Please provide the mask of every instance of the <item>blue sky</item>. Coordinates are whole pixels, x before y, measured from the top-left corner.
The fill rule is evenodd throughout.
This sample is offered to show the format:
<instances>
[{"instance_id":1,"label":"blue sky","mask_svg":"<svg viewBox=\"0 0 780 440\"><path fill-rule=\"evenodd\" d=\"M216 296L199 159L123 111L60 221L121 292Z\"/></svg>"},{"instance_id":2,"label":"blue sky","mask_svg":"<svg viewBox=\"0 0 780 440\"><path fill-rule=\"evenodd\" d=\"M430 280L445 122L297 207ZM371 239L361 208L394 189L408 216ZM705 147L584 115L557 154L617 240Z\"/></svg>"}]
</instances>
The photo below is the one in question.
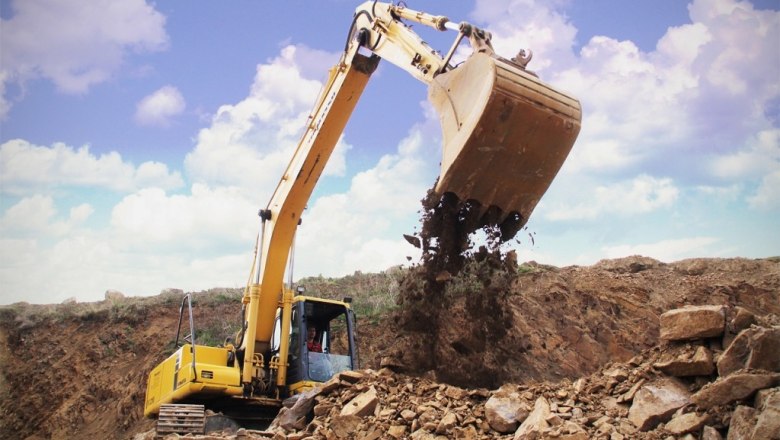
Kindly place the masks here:
<instances>
[{"instance_id":1,"label":"blue sky","mask_svg":"<svg viewBox=\"0 0 780 440\"><path fill-rule=\"evenodd\" d=\"M112 288L130 295L153 295L165 288L191 290L245 285L258 226L256 210L265 206L288 160L329 67L338 60L357 1L282 2L173 0L151 3L142 1L0 0L0 302L56 303L72 297L85 301L101 299ZM780 254L777 222L780 206L780 17L778 1L697 0L686 2L536 0L439 2L407 1L409 7L476 24L493 32L496 51L510 58L523 46L536 54L530 66L546 81L581 99L584 114L581 134L566 164L513 247L522 259L557 265L592 264L601 259L640 254L667 261L693 257L764 257ZM423 85L386 61L372 78L307 209L297 240L295 277L384 270L417 255L400 235L416 231L420 199L435 180L440 153L440 130ZM444 52L455 35L415 26L420 36Z\"/></svg>"}]
</instances>

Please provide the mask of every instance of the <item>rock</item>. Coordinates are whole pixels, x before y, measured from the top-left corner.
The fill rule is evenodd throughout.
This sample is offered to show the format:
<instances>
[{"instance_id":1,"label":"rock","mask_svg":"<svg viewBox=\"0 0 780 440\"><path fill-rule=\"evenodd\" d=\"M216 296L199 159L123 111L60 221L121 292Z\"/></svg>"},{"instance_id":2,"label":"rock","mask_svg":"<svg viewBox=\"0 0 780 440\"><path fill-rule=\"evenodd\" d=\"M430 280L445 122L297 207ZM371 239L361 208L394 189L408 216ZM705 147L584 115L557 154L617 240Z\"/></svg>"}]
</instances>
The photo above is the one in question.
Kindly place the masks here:
<instances>
[{"instance_id":1,"label":"rock","mask_svg":"<svg viewBox=\"0 0 780 440\"><path fill-rule=\"evenodd\" d=\"M735 307L734 316L730 323L730 328L734 333L738 333L743 330L748 328L757 322L756 317L753 313L742 307L739 306Z\"/></svg>"},{"instance_id":2,"label":"rock","mask_svg":"<svg viewBox=\"0 0 780 440\"><path fill-rule=\"evenodd\" d=\"M377 405L378 401L376 389L372 385L369 390L357 396L347 403L342 409L340 413L342 415L355 415L360 417L364 417L373 413Z\"/></svg>"},{"instance_id":3,"label":"rock","mask_svg":"<svg viewBox=\"0 0 780 440\"><path fill-rule=\"evenodd\" d=\"M516 391L509 391L508 387L502 387L493 394L485 404L485 418L492 429L501 433L507 433L514 432L517 428L519 423L523 422L528 416L530 409L528 405Z\"/></svg>"},{"instance_id":4,"label":"rock","mask_svg":"<svg viewBox=\"0 0 780 440\"><path fill-rule=\"evenodd\" d=\"M400 439L404 437L406 434L406 426L404 425L394 425L390 426L386 434L391 437L396 439Z\"/></svg>"},{"instance_id":5,"label":"rock","mask_svg":"<svg viewBox=\"0 0 780 440\"><path fill-rule=\"evenodd\" d=\"M780 382L780 374L774 373L752 373L742 372L719 378L714 382L708 384L703 387L691 397L691 401L701 408L706 409L744 399L748 398L757 391L765 388L769 388Z\"/></svg>"},{"instance_id":6,"label":"rock","mask_svg":"<svg viewBox=\"0 0 780 440\"><path fill-rule=\"evenodd\" d=\"M435 431L438 434L445 434L454 427L455 427L458 422L457 417L453 412L447 412L438 424Z\"/></svg>"},{"instance_id":7,"label":"rock","mask_svg":"<svg viewBox=\"0 0 780 440\"><path fill-rule=\"evenodd\" d=\"M640 431L646 431L655 428L659 423L668 421L674 412L690 402L690 393L684 385L675 379L666 378L644 385L636 394L628 413L628 418Z\"/></svg>"},{"instance_id":8,"label":"rock","mask_svg":"<svg viewBox=\"0 0 780 440\"><path fill-rule=\"evenodd\" d=\"M78 302L77 298L75 297L69 297L62 301L62 304L77 304Z\"/></svg>"},{"instance_id":9,"label":"rock","mask_svg":"<svg viewBox=\"0 0 780 440\"><path fill-rule=\"evenodd\" d=\"M451 399L460 400L464 399L468 395L468 391L458 387L449 385L444 389L444 395Z\"/></svg>"},{"instance_id":10,"label":"rock","mask_svg":"<svg viewBox=\"0 0 780 440\"><path fill-rule=\"evenodd\" d=\"M321 403L314 406L313 412L316 417L328 415L334 406L335 408L335 404L329 403Z\"/></svg>"},{"instance_id":11,"label":"rock","mask_svg":"<svg viewBox=\"0 0 780 440\"><path fill-rule=\"evenodd\" d=\"M679 357L666 361L653 364L653 367L669 375L677 377L696 376L707 376L713 373L715 367L712 354L705 346L698 346L692 356L688 357Z\"/></svg>"},{"instance_id":12,"label":"rock","mask_svg":"<svg viewBox=\"0 0 780 440\"><path fill-rule=\"evenodd\" d=\"M543 397L539 397L536 401L533 410L523 422L515 433L513 440L522 440L538 438L545 429L549 428L549 424L545 421L551 414L549 402Z\"/></svg>"},{"instance_id":13,"label":"rock","mask_svg":"<svg viewBox=\"0 0 780 440\"><path fill-rule=\"evenodd\" d=\"M665 429L673 434L678 435L699 431L708 420L707 414L699 415L695 413L686 413L673 418L665 425Z\"/></svg>"},{"instance_id":14,"label":"rock","mask_svg":"<svg viewBox=\"0 0 780 440\"><path fill-rule=\"evenodd\" d=\"M643 386L647 379L642 378L633 385L632 385L630 389L617 398L617 403L623 403L632 401L639 389Z\"/></svg>"},{"instance_id":15,"label":"rock","mask_svg":"<svg viewBox=\"0 0 780 440\"><path fill-rule=\"evenodd\" d=\"M404 409L400 414L402 418L408 422L409 422L416 418L418 414L413 411L406 409Z\"/></svg>"},{"instance_id":16,"label":"rock","mask_svg":"<svg viewBox=\"0 0 780 440\"><path fill-rule=\"evenodd\" d=\"M720 357L717 364L719 376L724 376L743 368L751 368L772 371L780 371L780 327L768 328L752 327L740 332Z\"/></svg>"},{"instance_id":17,"label":"rock","mask_svg":"<svg viewBox=\"0 0 780 440\"><path fill-rule=\"evenodd\" d=\"M770 390L763 390L757 393L755 407L759 412L753 432L753 439L780 439L780 388L774 388Z\"/></svg>"},{"instance_id":18,"label":"rock","mask_svg":"<svg viewBox=\"0 0 780 440\"><path fill-rule=\"evenodd\" d=\"M311 390L301 393L291 408L283 407L270 425L269 430L277 428L281 428L288 431L296 429L303 429L305 426L305 419L314 406L315 402L315 398L320 392L320 388L315 388Z\"/></svg>"},{"instance_id":19,"label":"rock","mask_svg":"<svg viewBox=\"0 0 780 440\"><path fill-rule=\"evenodd\" d=\"M338 438L354 438L354 434L361 422L361 417L354 415L337 415L332 418L330 422L330 428L336 436Z\"/></svg>"},{"instance_id":20,"label":"rock","mask_svg":"<svg viewBox=\"0 0 780 440\"><path fill-rule=\"evenodd\" d=\"M343 371L338 374L338 378L343 381L354 384L356 383L366 375L358 371L347 371Z\"/></svg>"},{"instance_id":21,"label":"rock","mask_svg":"<svg viewBox=\"0 0 780 440\"><path fill-rule=\"evenodd\" d=\"M104 298L104 300L109 301L116 301L125 298L125 295L121 292L117 290L111 289L105 291Z\"/></svg>"},{"instance_id":22,"label":"rock","mask_svg":"<svg viewBox=\"0 0 780 440\"><path fill-rule=\"evenodd\" d=\"M321 394L326 395L337 389L341 387L341 383L337 376L334 376L319 387Z\"/></svg>"},{"instance_id":23,"label":"rock","mask_svg":"<svg viewBox=\"0 0 780 440\"><path fill-rule=\"evenodd\" d=\"M728 431L727 440L752 440L752 432L756 423L756 413L755 409L747 406L740 405L733 411Z\"/></svg>"},{"instance_id":24,"label":"rock","mask_svg":"<svg viewBox=\"0 0 780 440\"><path fill-rule=\"evenodd\" d=\"M702 432L701 440L723 440L721 434L714 428L710 426L704 426Z\"/></svg>"},{"instance_id":25,"label":"rock","mask_svg":"<svg viewBox=\"0 0 780 440\"><path fill-rule=\"evenodd\" d=\"M455 428L452 434L452 438L460 440L476 440L480 438L475 427L470 425L465 428Z\"/></svg>"},{"instance_id":26,"label":"rock","mask_svg":"<svg viewBox=\"0 0 780 440\"><path fill-rule=\"evenodd\" d=\"M683 308L673 310L663 313L660 317L660 335L661 339L670 341L685 340L690 340L709 337L714 337L722 335L725 327L725 311L723 306L688 306Z\"/></svg>"}]
</instances>

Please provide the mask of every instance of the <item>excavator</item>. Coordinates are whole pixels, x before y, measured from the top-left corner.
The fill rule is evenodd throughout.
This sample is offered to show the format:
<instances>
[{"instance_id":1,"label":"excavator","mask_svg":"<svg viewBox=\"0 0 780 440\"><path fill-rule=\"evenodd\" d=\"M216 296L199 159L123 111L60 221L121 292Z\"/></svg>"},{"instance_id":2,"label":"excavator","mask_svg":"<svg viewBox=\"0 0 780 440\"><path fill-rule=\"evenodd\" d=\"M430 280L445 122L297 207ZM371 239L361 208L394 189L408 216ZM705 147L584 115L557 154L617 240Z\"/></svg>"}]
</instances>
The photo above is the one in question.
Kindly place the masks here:
<instances>
[{"instance_id":1,"label":"excavator","mask_svg":"<svg viewBox=\"0 0 780 440\"><path fill-rule=\"evenodd\" d=\"M151 371L148 377L144 415L158 418L158 433L163 420L179 417L189 404L196 403L219 409L238 408L280 408L283 399L311 389L337 373L358 368L355 321L349 298L339 301L317 298L292 289L292 276L286 286L284 278L297 227L310 196L369 79L383 58L427 85L429 100L440 116L443 144L440 174L434 187L434 193L476 202L480 215L490 216L492 222L524 224L558 172L578 136L581 120L580 101L541 81L535 73L526 69L532 53L522 50L510 60L494 53L491 33L466 22L454 23L444 16L415 11L403 5L370 1L360 4L353 16L344 52L332 69L309 117L301 139L266 208L259 211L260 225L249 282L242 298L241 327L234 341L219 348L196 344L190 297L183 297L176 338L178 349ZM446 54L432 49L407 22L457 34ZM452 61L465 38L472 51L460 64ZM189 311L189 334L180 341L184 309Z\"/></svg>"}]
</instances>

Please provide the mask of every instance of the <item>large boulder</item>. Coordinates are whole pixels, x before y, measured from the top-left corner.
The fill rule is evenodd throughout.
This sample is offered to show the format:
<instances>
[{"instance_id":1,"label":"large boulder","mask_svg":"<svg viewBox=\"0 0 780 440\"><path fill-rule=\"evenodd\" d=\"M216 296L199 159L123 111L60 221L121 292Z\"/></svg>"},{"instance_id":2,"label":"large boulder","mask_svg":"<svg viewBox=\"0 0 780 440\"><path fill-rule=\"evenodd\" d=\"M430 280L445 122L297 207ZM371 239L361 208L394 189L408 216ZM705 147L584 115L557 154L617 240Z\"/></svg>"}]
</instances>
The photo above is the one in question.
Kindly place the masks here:
<instances>
[{"instance_id":1,"label":"large boulder","mask_svg":"<svg viewBox=\"0 0 780 440\"><path fill-rule=\"evenodd\" d=\"M360 417L364 417L374 412L378 403L377 391L372 385L368 390L360 394L355 397L343 407L340 413L342 416L351 415L355 415Z\"/></svg>"},{"instance_id":2,"label":"large boulder","mask_svg":"<svg viewBox=\"0 0 780 440\"><path fill-rule=\"evenodd\" d=\"M690 393L683 383L673 378L661 378L643 386L635 395L628 414L629 421L642 431L647 431L653 429L660 423L668 421L678 409L690 403Z\"/></svg>"},{"instance_id":3,"label":"large boulder","mask_svg":"<svg viewBox=\"0 0 780 440\"><path fill-rule=\"evenodd\" d=\"M675 417L664 426L666 430L675 435L680 435L699 431L709 419L708 414L686 413Z\"/></svg>"},{"instance_id":4,"label":"large boulder","mask_svg":"<svg viewBox=\"0 0 780 440\"><path fill-rule=\"evenodd\" d=\"M740 332L719 358L717 364L719 376L725 376L735 371L745 368L760 369L770 371L780 372L780 327L764 328L755 326Z\"/></svg>"},{"instance_id":5,"label":"large boulder","mask_svg":"<svg viewBox=\"0 0 780 440\"><path fill-rule=\"evenodd\" d=\"M519 392L511 389L511 386L501 386L488 400L485 404L485 418L492 429L501 433L506 433L515 432L519 424L523 422L528 416L531 410L530 406L526 400L522 398Z\"/></svg>"},{"instance_id":6,"label":"large boulder","mask_svg":"<svg viewBox=\"0 0 780 440\"><path fill-rule=\"evenodd\" d=\"M756 410L751 407L741 405L736 407L732 414L728 431L727 440L752 440L753 438L752 433L756 424Z\"/></svg>"},{"instance_id":7,"label":"large boulder","mask_svg":"<svg viewBox=\"0 0 780 440\"><path fill-rule=\"evenodd\" d=\"M751 397L757 391L763 389L772 387L780 382L780 374L774 373L738 372L725 377L720 377L714 382L708 384L703 387L691 397L691 401L703 409L708 409L720 405L726 404Z\"/></svg>"},{"instance_id":8,"label":"large boulder","mask_svg":"<svg viewBox=\"0 0 780 440\"><path fill-rule=\"evenodd\" d=\"M550 426L547 420L552 415L549 402L543 397L539 397L536 401L533 410L521 425L515 433L514 440L524 440L542 438L542 433L550 427Z\"/></svg>"},{"instance_id":9,"label":"large boulder","mask_svg":"<svg viewBox=\"0 0 780 440\"><path fill-rule=\"evenodd\" d=\"M657 369L669 375L677 377L694 376L707 376L713 373L715 369L712 353L705 346L700 346L694 349L686 350L671 359L666 359L656 363L652 366Z\"/></svg>"},{"instance_id":10,"label":"large boulder","mask_svg":"<svg viewBox=\"0 0 780 440\"><path fill-rule=\"evenodd\" d=\"M756 419L756 424L752 434L754 439L780 439L780 387L767 390L762 390L757 393L755 407L758 412Z\"/></svg>"},{"instance_id":11,"label":"large boulder","mask_svg":"<svg viewBox=\"0 0 780 440\"><path fill-rule=\"evenodd\" d=\"M725 327L725 308L722 306L713 306L688 306L663 313L660 317L660 335L661 339L670 341L687 340L691 340L709 337L715 337L723 334Z\"/></svg>"}]
</instances>

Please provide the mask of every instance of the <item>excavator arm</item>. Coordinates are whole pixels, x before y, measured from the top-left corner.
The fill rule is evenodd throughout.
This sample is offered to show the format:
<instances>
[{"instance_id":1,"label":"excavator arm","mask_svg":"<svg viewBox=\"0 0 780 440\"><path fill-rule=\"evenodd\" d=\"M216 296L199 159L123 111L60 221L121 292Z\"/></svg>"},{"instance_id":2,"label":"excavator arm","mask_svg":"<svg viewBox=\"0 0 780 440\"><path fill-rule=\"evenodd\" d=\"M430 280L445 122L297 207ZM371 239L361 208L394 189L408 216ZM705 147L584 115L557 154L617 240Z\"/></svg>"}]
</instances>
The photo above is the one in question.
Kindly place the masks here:
<instances>
[{"instance_id":1,"label":"excavator arm","mask_svg":"<svg viewBox=\"0 0 780 440\"><path fill-rule=\"evenodd\" d=\"M370 76L376 68L379 60L377 56L366 56L358 53L358 44L351 44L338 63L330 71L328 79L308 121L304 134L266 209L260 211L261 229L258 240L253 281L244 297L246 330L243 338L244 360L242 383L251 383L252 379L254 353L267 351L271 340L277 306L292 294L283 290L284 274L294 236L303 211ZM284 386L286 379L285 363L281 362L276 377L277 385ZM283 339L280 345L279 359L287 359L288 344ZM282 328L289 328L289 314L282 317ZM282 331L282 339L288 334Z\"/></svg>"},{"instance_id":2,"label":"excavator arm","mask_svg":"<svg viewBox=\"0 0 780 440\"><path fill-rule=\"evenodd\" d=\"M308 120L304 134L266 209L260 211L261 225L251 283L244 296L244 330L240 349L243 353L242 382L248 388L256 371L255 354L269 350L278 306L282 307L281 338L275 383L282 388L286 382L286 361L288 353L289 303L293 294L284 288L283 279L294 235L307 202L351 114L380 58L386 59L429 86L429 98L440 114L444 142L440 176L435 189L440 194L453 193L463 200L472 200L480 206L480 214L523 224L563 163L579 131L581 115L579 102L543 83L532 73L524 70L529 58L504 59L495 54L490 43L491 34L466 23L454 24L446 17L432 15L392 4L370 1L357 7L343 56L333 68ZM451 48L444 56L424 42L402 19L429 26L439 30L455 30L458 34ZM469 39L474 53L456 68L448 63L463 38Z\"/></svg>"}]
</instances>

